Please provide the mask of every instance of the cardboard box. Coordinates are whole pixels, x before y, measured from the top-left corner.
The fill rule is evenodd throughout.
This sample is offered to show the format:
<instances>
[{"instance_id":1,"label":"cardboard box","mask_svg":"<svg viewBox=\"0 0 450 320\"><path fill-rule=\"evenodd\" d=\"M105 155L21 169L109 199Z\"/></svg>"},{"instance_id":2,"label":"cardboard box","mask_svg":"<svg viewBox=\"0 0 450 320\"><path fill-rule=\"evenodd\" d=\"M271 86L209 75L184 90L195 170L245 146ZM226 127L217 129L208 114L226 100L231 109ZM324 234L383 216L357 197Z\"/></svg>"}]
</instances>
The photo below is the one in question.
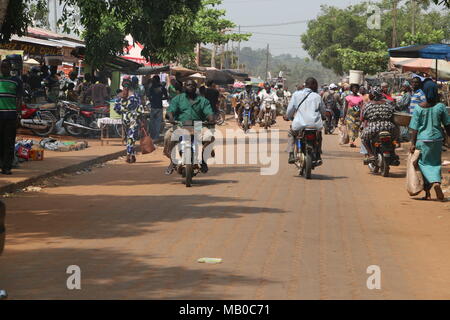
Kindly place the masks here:
<instances>
[{"instance_id":1,"label":"cardboard box","mask_svg":"<svg viewBox=\"0 0 450 320\"><path fill-rule=\"evenodd\" d=\"M30 152L30 160L36 161L40 161L44 160L44 149L31 149Z\"/></svg>"}]
</instances>

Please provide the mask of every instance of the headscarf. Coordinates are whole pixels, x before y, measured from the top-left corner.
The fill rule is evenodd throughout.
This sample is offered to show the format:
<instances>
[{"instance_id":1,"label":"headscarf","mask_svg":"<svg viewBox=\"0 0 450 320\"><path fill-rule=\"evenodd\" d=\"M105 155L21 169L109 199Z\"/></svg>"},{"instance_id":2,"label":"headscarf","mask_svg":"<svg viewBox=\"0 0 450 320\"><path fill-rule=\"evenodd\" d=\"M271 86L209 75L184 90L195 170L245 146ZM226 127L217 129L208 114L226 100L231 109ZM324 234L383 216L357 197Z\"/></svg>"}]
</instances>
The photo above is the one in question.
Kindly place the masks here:
<instances>
[{"instance_id":1,"label":"headscarf","mask_svg":"<svg viewBox=\"0 0 450 320\"><path fill-rule=\"evenodd\" d=\"M372 88L370 92L373 97L373 100L378 101L382 100L383 98L383 93L381 87L377 86L376 86Z\"/></svg>"}]
</instances>

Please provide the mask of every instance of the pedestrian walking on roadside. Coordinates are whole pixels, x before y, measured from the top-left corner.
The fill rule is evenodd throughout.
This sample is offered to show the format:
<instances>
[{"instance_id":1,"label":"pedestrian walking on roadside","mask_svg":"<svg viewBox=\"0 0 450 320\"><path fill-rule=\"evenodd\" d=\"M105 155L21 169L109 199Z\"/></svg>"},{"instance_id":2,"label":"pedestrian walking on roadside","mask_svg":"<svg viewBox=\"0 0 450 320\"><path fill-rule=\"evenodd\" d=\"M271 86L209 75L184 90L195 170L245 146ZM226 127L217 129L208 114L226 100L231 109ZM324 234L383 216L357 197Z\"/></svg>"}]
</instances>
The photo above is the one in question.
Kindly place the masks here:
<instances>
[{"instance_id":1,"label":"pedestrian walking on roadside","mask_svg":"<svg viewBox=\"0 0 450 320\"><path fill-rule=\"evenodd\" d=\"M450 118L445 105L439 102L434 90L429 89L426 96L427 101L422 103L414 108L413 116L410 123L411 135L412 135L410 152L412 153L417 149L421 151L420 157L418 165L425 179L424 189L426 193L424 200L431 200L431 189L434 188L438 200L443 201L444 197L441 186L442 178L441 170L442 160L442 151L444 136L442 126L450 136Z\"/></svg>"},{"instance_id":2,"label":"pedestrian walking on roadside","mask_svg":"<svg viewBox=\"0 0 450 320\"><path fill-rule=\"evenodd\" d=\"M0 67L1 74L0 81L0 161L2 165L2 174L11 175L11 171L15 152L15 144L17 124L18 117L21 113L22 97L22 83L20 79L11 76L11 62L5 59L1 62Z\"/></svg>"},{"instance_id":3,"label":"pedestrian walking on roadside","mask_svg":"<svg viewBox=\"0 0 450 320\"><path fill-rule=\"evenodd\" d=\"M360 87L358 84L351 84L350 89L352 94L345 96L345 103L344 114L343 118L347 127L349 133L350 143L350 147L356 148L355 142L359 135L360 125L360 115L361 109L363 102L363 98L359 95L359 91Z\"/></svg>"},{"instance_id":4,"label":"pedestrian walking on roadside","mask_svg":"<svg viewBox=\"0 0 450 320\"><path fill-rule=\"evenodd\" d=\"M141 116L144 112L144 107L142 106L138 95L136 95L131 86L131 80L125 79L122 84L123 90L118 98L116 99L115 110L118 114L122 115L122 121L126 128L127 142L127 156L126 163L132 163L136 162L136 157L135 144L139 137L139 120Z\"/></svg>"},{"instance_id":5,"label":"pedestrian walking on roadside","mask_svg":"<svg viewBox=\"0 0 450 320\"><path fill-rule=\"evenodd\" d=\"M150 123L149 130L151 138L155 141L160 138L161 127L163 119L163 100L168 100L168 94L166 88L161 85L160 78L157 74L152 79L152 83L147 92L147 96L150 102L151 107L150 112Z\"/></svg>"}]
</instances>

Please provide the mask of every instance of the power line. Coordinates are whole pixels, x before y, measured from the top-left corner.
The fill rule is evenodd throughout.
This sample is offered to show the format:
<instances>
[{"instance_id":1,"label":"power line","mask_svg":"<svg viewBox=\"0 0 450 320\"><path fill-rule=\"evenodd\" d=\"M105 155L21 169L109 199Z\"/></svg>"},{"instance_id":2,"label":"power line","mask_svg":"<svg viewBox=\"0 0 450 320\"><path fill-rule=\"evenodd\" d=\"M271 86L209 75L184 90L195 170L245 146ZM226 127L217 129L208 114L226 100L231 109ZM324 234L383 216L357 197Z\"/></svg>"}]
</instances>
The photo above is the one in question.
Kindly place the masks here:
<instances>
[{"instance_id":1,"label":"power line","mask_svg":"<svg viewBox=\"0 0 450 320\"><path fill-rule=\"evenodd\" d=\"M275 36L279 36L296 37L300 37L300 35L289 34L275 33L271 33L257 32L247 31L253 34L268 35Z\"/></svg>"},{"instance_id":2,"label":"power line","mask_svg":"<svg viewBox=\"0 0 450 320\"><path fill-rule=\"evenodd\" d=\"M241 26L243 28L253 28L266 27L281 26L297 24L307 23L311 20L300 20L296 21L282 23L270 24L261 25L257 25Z\"/></svg>"}]
</instances>

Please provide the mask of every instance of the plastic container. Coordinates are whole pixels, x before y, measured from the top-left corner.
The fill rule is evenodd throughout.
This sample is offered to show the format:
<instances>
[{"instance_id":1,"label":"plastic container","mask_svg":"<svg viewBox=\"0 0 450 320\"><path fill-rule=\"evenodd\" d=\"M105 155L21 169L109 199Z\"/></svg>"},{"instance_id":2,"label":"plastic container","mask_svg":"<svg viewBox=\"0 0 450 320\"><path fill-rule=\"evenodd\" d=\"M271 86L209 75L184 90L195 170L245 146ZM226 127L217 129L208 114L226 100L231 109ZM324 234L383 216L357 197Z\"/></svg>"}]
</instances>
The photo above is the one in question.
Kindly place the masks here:
<instances>
[{"instance_id":1,"label":"plastic container","mask_svg":"<svg viewBox=\"0 0 450 320\"><path fill-rule=\"evenodd\" d=\"M352 84L357 84L362 85L364 82L364 72L359 70L350 70L349 73L349 83Z\"/></svg>"}]
</instances>

